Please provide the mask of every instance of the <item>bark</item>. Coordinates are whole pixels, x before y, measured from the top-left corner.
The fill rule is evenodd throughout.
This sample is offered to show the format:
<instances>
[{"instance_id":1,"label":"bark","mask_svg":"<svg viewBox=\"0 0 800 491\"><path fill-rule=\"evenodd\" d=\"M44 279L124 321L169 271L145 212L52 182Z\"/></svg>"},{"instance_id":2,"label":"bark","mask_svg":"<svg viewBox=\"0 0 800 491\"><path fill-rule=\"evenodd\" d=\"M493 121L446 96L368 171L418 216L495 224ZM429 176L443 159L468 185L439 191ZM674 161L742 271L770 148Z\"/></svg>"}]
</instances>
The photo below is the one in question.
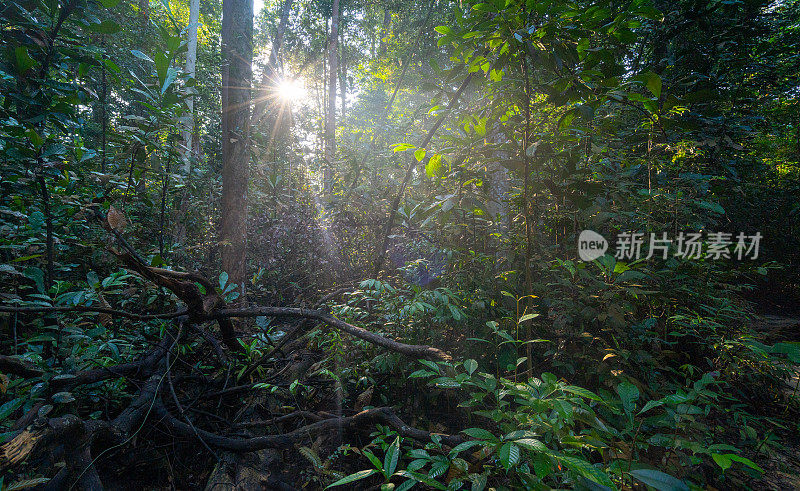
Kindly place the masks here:
<instances>
[{"instance_id":1,"label":"bark","mask_svg":"<svg viewBox=\"0 0 800 491\"><path fill-rule=\"evenodd\" d=\"M182 134L185 146L182 150L183 166L183 173L187 181L191 174L192 162L199 154L199 145L195 146L195 142L199 142L195 131L196 127L194 112L194 96L190 94L186 100L189 111L189 121ZM188 31L187 53L185 66L185 70L190 77L194 79L196 75L197 35L199 16L199 0L190 0L190 13ZM175 243L183 243L186 236L186 227L184 220L188 212L189 190L188 186L183 188L179 209L179 214L173 237Z\"/></svg>"},{"instance_id":2,"label":"bark","mask_svg":"<svg viewBox=\"0 0 800 491\"><path fill-rule=\"evenodd\" d=\"M223 0L222 38L222 124L223 184L221 208L222 213L221 228L221 245L222 267L229 275L229 282L237 284L241 302L244 300L247 273L246 256L249 156L250 118L250 91L252 75L253 0Z\"/></svg>"},{"instance_id":3,"label":"bark","mask_svg":"<svg viewBox=\"0 0 800 491\"><path fill-rule=\"evenodd\" d=\"M338 35L339 13L339 0L333 0L331 18L331 26L328 39L328 92L326 116L325 131L325 157L326 167L323 178L324 180L324 190L325 194L330 193L332 188L333 164L335 159L336 147L336 103L338 68Z\"/></svg>"},{"instance_id":4,"label":"bark","mask_svg":"<svg viewBox=\"0 0 800 491\"><path fill-rule=\"evenodd\" d=\"M288 22L288 17L293 4L293 0L285 0L281 9L281 13L278 28L275 36L270 54L269 63L272 68L277 67L278 58L279 56Z\"/></svg>"},{"instance_id":5,"label":"bark","mask_svg":"<svg viewBox=\"0 0 800 491\"><path fill-rule=\"evenodd\" d=\"M436 360L448 360L452 358L440 349L424 345L410 345L393 340L341 320L332 315L322 311L288 307L261 307L249 309L222 309L213 314L210 318L237 317L256 317L260 316L281 317L297 317L306 318L322 322L341 331L368 342L413 358L420 358Z\"/></svg>"},{"instance_id":6,"label":"bark","mask_svg":"<svg viewBox=\"0 0 800 491\"><path fill-rule=\"evenodd\" d=\"M344 122L346 114L346 83L347 73L346 58L344 54L344 38L343 33L340 33L341 54L340 59L340 71L339 75L340 79L340 91L339 91L341 98L341 121Z\"/></svg>"},{"instance_id":7,"label":"bark","mask_svg":"<svg viewBox=\"0 0 800 491\"><path fill-rule=\"evenodd\" d=\"M149 23L150 14L150 10L149 6L150 0L138 0L139 16L139 26L141 30L146 29Z\"/></svg>"},{"instance_id":8,"label":"bark","mask_svg":"<svg viewBox=\"0 0 800 491\"><path fill-rule=\"evenodd\" d=\"M417 162L412 153L409 158L405 176L398 191L391 204L389 212L389 217L385 225L381 236L378 237L378 247L374 255L373 277L377 277L384 263L390 235L397 215L399 206L405 190L413 175L413 171L416 166ZM469 84L474 74L470 73L464 80L451 99L447 107L447 111L443 112L418 146L418 148L426 148L436 132L442 124L446 116L453 108L462 94Z\"/></svg>"},{"instance_id":9,"label":"bark","mask_svg":"<svg viewBox=\"0 0 800 491\"><path fill-rule=\"evenodd\" d=\"M358 431L371 430L375 424L382 424L391 427L402 436L424 442L430 442L431 433L408 425L399 418L391 409L385 407L366 410L349 417L335 417L315 422L284 434L247 438L226 437L200 429L196 429L180 421L168 411L160 399L155 404L154 411L161 419L162 424L171 430L185 437L202 440L210 446L235 452L251 452L267 448L291 448L295 443L320 434L329 434L334 431ZM443 443L452 448L466 440L458 435L447 435L439 434Z\"/></svg>"},{"instance_id":10,"label":"bark","mask_svg":"<svg viewBox=\"0 0 800 491\"><path fill-rule=\"evenodd\" d=\"M197 36L199 16L199 6L200 0L191 0L188 33L187 53L185 67L186 72L191 78L195 78L196 74L197 40ZM190 121L183 133L183 136L185 148L183 149L184 159L184 174L188 176L191 171L192 143L192 134L195 126L194 109L194 95L189 95L186 100L189 111Z\"/></svg>"},{"instance_id":11,"label":"bark","mask_svg":"<svg viewBox=\"0 0 800 491\"><path fill-rule=\"evenodd\" d=\"M386 49L386 38L388 35L391 22L391 11L385 8L383 22L381 27L378 54L379 57L383 55Z\"/></svg>"}]
</instances>

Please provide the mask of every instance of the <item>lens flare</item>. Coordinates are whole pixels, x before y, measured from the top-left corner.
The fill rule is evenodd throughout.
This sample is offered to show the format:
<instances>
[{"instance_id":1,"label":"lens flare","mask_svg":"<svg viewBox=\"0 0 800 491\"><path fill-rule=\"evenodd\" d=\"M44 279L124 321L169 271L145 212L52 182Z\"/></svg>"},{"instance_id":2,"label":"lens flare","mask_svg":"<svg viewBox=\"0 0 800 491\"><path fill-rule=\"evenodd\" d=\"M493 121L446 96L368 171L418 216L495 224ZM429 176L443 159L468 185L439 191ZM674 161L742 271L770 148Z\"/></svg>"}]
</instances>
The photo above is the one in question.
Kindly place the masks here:
<instances>
[{"instance_id":1,"label":"lens flare","mask_svg":"<svg viewBox=\"0 0 800 491\"><path fill-rule=\"evenodd\" d=\"M283 79L278 86L278 95L281 100L291 103L301 102L306 99L307 94L305 86L301 79Z\"/></svg>"}]
</instances>

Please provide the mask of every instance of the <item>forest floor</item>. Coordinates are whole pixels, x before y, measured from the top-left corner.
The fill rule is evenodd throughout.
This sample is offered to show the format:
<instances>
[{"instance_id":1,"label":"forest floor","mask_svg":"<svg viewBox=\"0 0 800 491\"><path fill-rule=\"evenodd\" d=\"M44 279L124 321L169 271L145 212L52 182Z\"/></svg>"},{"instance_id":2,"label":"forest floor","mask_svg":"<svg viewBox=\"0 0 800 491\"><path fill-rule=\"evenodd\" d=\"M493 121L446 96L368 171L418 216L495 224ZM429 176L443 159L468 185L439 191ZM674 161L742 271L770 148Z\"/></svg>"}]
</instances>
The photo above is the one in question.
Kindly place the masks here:
<instances>
[{"instance_id":1,"label":"forest floor","mask_svg":"<svg viewBox=\"0 0 800 491\"><path fill-rule=\"evenodd\" d=\"M758 315L754 324L755 329L765 335L764 343L800 341L800 301L797 285L786 284L779 281L770 281L753 292L751 297ZM778 490L800 489L800 441L795 440L782 442L783 448L763 463L764 477L753 484L753 489ZM796 371L786 382L785 392L788 397L800 397L800 369Z\"/></svg>"}]
</instances>

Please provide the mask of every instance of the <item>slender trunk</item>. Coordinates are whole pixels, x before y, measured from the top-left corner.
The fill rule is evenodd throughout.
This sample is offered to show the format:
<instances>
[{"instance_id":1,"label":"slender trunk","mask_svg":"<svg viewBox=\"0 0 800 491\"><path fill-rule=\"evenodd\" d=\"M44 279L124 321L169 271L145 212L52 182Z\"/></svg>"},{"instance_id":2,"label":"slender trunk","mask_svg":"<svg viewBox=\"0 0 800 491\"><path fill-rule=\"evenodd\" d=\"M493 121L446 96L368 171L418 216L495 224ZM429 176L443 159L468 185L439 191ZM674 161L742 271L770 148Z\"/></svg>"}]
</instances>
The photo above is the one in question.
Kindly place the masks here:
<instances>
[{"instance_id":1,"label":"slender trunk","mask_svg":"<svg viewBox=\"0 0 800 491\"><path fill-rule=\"evenodd\" d=\"M150 0L138 0L139 16L139 24L140 30L146 29L149 23L150 14L150 10L149 6Z\"/></svg>"},{"instance_id":2,"label":"slender trunk","mask_svg":"<svg viewBox=\"0 0 800 491\"><path fill-rule=\"evenodd\" d=\"M101 172L106 173L107 155L107 115L106 111L107 93L107 79L105 62L104 62L102 67L101 92L101 117L102 121L101 128L102 133L101 142ZM103 54L103 60L105 61L105 54Z\"/></svg>"},{"instance_id":3,"label":"slender trunk","mask_svg":"<svg viewBox=\"0 0 800 491\"><path fill-rule=\"evenodd\" d=\"M325 158L326 168L324 174L324 192L327 196L332 190L333 165L335 160L336 146L336 103L338 68L338 34L339 12L339 0L333 0L331 18L331 25L328 40L328 94L325 131Z\"/></svg>"},{"instance_id":4,"label":"slender trunk","mask_svg":"<svg viewBox=\"0 0 800 491\"><path fill-rule=\"evenodd\" d=\"M341 56L340 57L340 68L339 75L340 83L341 109L341 121L344 121L346 113L346 78L347 72L346 59L344 55L344 38L343 33L340 33Z\"/></svg>"},{"instance_id":5,"label":"slender trunk","mask_svg":"<svg viewBox=\"0 0 800 491\"><path fill-rule=\"evenodd\" d=\"M183 162L182 173L188 181L192 168L192 160L199 156L199 151L195 151L195 143L197 139L194 112L194 96L190 94L187 98L187 105L189 109L189 121L182 134L185 147L181 150ZM197 33L199 18L199 6L200 0L191 0L188 30L188 39L185 69L190 78L196 78ZM174 243L184 243L186 235L186 226L183 220L187 216L189 197L189 187L185 186L182 191L173 239Z\"/></svg>"},{"instance_id":6,"label":"slender trunk","mask_svg":"<svg viewBox=\"0 0 800 491\"><path fill-rule=\"evenodd\" d=\"M47 187L46 181L44 175L39 175L37 179L39 184L42 197L43 208L45 217L46 231L46 259L45 292L47 294L52 286L54 279L54 241L52 215L50 204L50 196Z\"/></svg>"},{"instance_id":7,"label":"slender trunk","mask_svg":"<svg viewBox=\"0 0 800 491\"><path fill-rule=\"evenodd\" d=\"M187 53L185 67L186 72L191 78L195 78L196 74L197 40L197 32L199 17L199 8L200 0L191 0L188 33ZM192 133L195 127L194 120L194 95L189 95L186 100L190 115L190 121L187 128L183 131L183 137L185 148L183 149L184 161L184 174L188 175L191 171L192 143Z\"/></svg>"},{"instance_id":8,"label":"slender trunk","mask_svg":"<svg viewBox=\"0 0 800 491\"><path fill-rule=\"evenodd\" d=\"M377 277L383 266L391 232L398 213L399 206L405 190L412 178L414 169L417 163L416 158L410 154L405 176L398 191L391 204L389 212L389 217L385 225L381 236L377 237L378 243L378 247L374 254L373 277ZM447 111L443 112L417 147L422 148L427 147L436 132L442 124L446 116L453 108L462 94L469 84L474 74L470 73L464 80L451 99L447 107Z\"/></svg>"},{"instance_id":9,"label":"slender trunk","mask_svg":"<svg viewBox=\"0 0 800 491\"><path fill-rule=\"evenodd\" d=\"M384 15L383 22L381 27L379 45L378 52L378 56L383 55L386 49L387 41L386 43L386 38L388 35L391 22L391 11L388 9L384 10Z\"/></svg>"},{"instance_id":10,"label":"slender trunk","mask_svg":"<svg viewBox=\"0 0 800 491\"><path fill-rule=\"evenodd\" d=\"M269 63L272 68L277 67L278 58L285 34L286 28L287 28L288 18L293 4L293 0L285 0L281 9L281 13L278 28L276 32L276 35L273 41L272 49L270 54Z\"/></svg>"},{"instance_id":11,"label":"slender trunk","mask_svg":"<svg viewBox=\"0 0 800 491\"><path fill-rule=\"evenodd\" d=\"M250 90L252 75L253 0L223 0L222 39L222 153L223 157L221 215L221 244L222 268L229 274L229 282L237 284L243 301L247 274L246 256L249 156L250 119Z\"/></svg>"},{"instance_id":12,"label":"slender trunk","mask_svg":"<svg viewBox=\"0 0 800 491\"><path fill-rule=\"evenodd\" d=\"M526 239L524 275L525 281L525 313L529 313L528 310L533 308L532 298L528 295L532 295L533 281L531 266L532 258L532 223L530 211L530 177L531 171L528 150L530 135L530 112L531 88L526 53L522 54L523 71L525 80L524 106L525 127L521 151L524 164L524 180L523 201ZM532 372L532 352L531 343L526 344L527 371L530 376ZM526 322L526 342L533 338L530 320Z\"/></svg>"}]
</instances>

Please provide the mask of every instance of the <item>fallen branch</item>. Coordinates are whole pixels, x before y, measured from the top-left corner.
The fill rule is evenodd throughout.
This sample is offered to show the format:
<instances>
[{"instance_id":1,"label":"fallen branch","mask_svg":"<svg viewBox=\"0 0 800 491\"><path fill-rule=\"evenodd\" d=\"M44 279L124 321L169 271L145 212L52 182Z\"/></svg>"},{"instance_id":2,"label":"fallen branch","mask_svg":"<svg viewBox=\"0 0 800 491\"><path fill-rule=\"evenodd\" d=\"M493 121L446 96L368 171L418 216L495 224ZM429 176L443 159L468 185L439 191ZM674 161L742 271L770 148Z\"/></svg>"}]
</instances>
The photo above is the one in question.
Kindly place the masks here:
<instances>
[{"instance_id":1,"label":"fallen branch","mask_svg":"<svg viewBox=\"0 0 800 491\"><path fill-rule=\"evenodd\" d=\"M0 355L0 372L16 375L26 378L31 378L41 376L44 372L38 368L32 363L10 356Z\"/></svg>"},{"instance_id":2,"label":"fallen branch","mask_svg":"<svg viewBox=\"0 0 800 491\"><path fill-rule=\"evenodd\" d=\"M79 312L105 314L121 317L144 321L161 319L165 320L172 319L187 315L187 310L183 309L178 311L165 313L153 314L138 314L131 312L110 308L86 306L35 306L25 307L0 305L0 312L11 313L45 313L68 312Z\"/></svg>"},{"instance_id":3,"label":"fallen branch","mask_svg":"<svg viewBox=\"0 0 800 491\"><path fill-rule=\"evenodd\" d=\"M210 317L256 317L261 316L284 317L298 317L316 320L368 342L413 358L418 358L447 361L451 359L450 355L437 348L425 345L410 345L393 340L341 320L330 314L323 311L288 307L261 307L249 309L224 309L216 312Z\"/></svg>"},{"instance_id":4,"label":"fallen branch","mask_svg":"<svg viewBox=\"0 0 800 491\"><path fill-rule=\"evenodd\" d=\"M179 420L171 414L160 399L155 404L154 411L161 418L161 422L170 429L183 436L193 438L202 438L208 445L233 452L250 452L270 448L284 448L293 446L297 442L320 434L341 430L346 431L370 429L377 423L390 426L402 436L414 439L423 442L430 442L432 433L408 426L389 408L378 408L366 410L349 417L331 418L309 424L287 433L278 435L271 435L249 438L240 438L226 437L197 428L195 434L195 429ZM456 435L448 435L438 434L445 445L453 447L466 440Z\"/></svg>"},{"instance_id":5,"label":"fallen branch","mask_svg":"<svg viewBox=\"0 0 800 491\"><path fill-rule=\"evenodd\" d=\"M282 317L299 317L318 321L363 340L409 357L447 361L451 359L450 355L437 348L425 345L410 345L393 340L341 320L324 311L289 307L260 307L249 309L221 309L198 315L189 315L193 322L199 323L208 320L217 320L222 325L231 325L229 318L257 317L261 316ZM76 306L72 307L18 307L0 306L0 312L19 312L23 310L28 313L39 312L82 312L89 311L120 315L133 316L137 315L112 309ZM0 359L0 369L4 368L3 362L10 367L7 371L11 373L17 373L13 370L25 371L25 365L18 360L3 355ZM171 313L157 314L139 317L151 319L164 319L177 318L187 314L186 309ZM235 337L229 338L234 334L229 334L225 343L230 349L235 341ZM41 372L28 372L33 376L37 376Z\"/></svg>"},{"instance_id":6,"label":"fallen branch","mask_svg":"<svg viewBox=\"0 0 800 491\"><path fill-rule=\"evenodd\" d=\"M132 439L130 433L148 416L161 383L161 376L153 375L143 385L138 395L133 402L112 421L95 420L83 421L73 414L47 420L43 425L19 432L12 440L0 447L0 467L6 467L18 464L26 460L33 452L40 453L44 450L63 443L69 447L67 455L70 478L82 489L88 489L84 484L99 482L96 472L90 465L92 461L89 451L94 445L102 443L107 447L121 445ZM98 489L89 485L90 489Z\"/></svg>"},{"instance_id":7,"label":"fallen branch","mask_svg":"<svg viewBox=\"0 0 800 491\"><path fill-rule=\"evenodd\" d=\"M90 384L117 377L131 377L135 375L147 376L149 372L165 354L168 347L174 340L169 336L165 336L151 352L141 359L131 362L81 371L74 374L64 373L50 380L50 385L53 390L66 390L76 386ZM47 373L28 362L8 356L0 355L0 370L4 372L27 378L40 377Z\"/></svg>"}]
</instances>

